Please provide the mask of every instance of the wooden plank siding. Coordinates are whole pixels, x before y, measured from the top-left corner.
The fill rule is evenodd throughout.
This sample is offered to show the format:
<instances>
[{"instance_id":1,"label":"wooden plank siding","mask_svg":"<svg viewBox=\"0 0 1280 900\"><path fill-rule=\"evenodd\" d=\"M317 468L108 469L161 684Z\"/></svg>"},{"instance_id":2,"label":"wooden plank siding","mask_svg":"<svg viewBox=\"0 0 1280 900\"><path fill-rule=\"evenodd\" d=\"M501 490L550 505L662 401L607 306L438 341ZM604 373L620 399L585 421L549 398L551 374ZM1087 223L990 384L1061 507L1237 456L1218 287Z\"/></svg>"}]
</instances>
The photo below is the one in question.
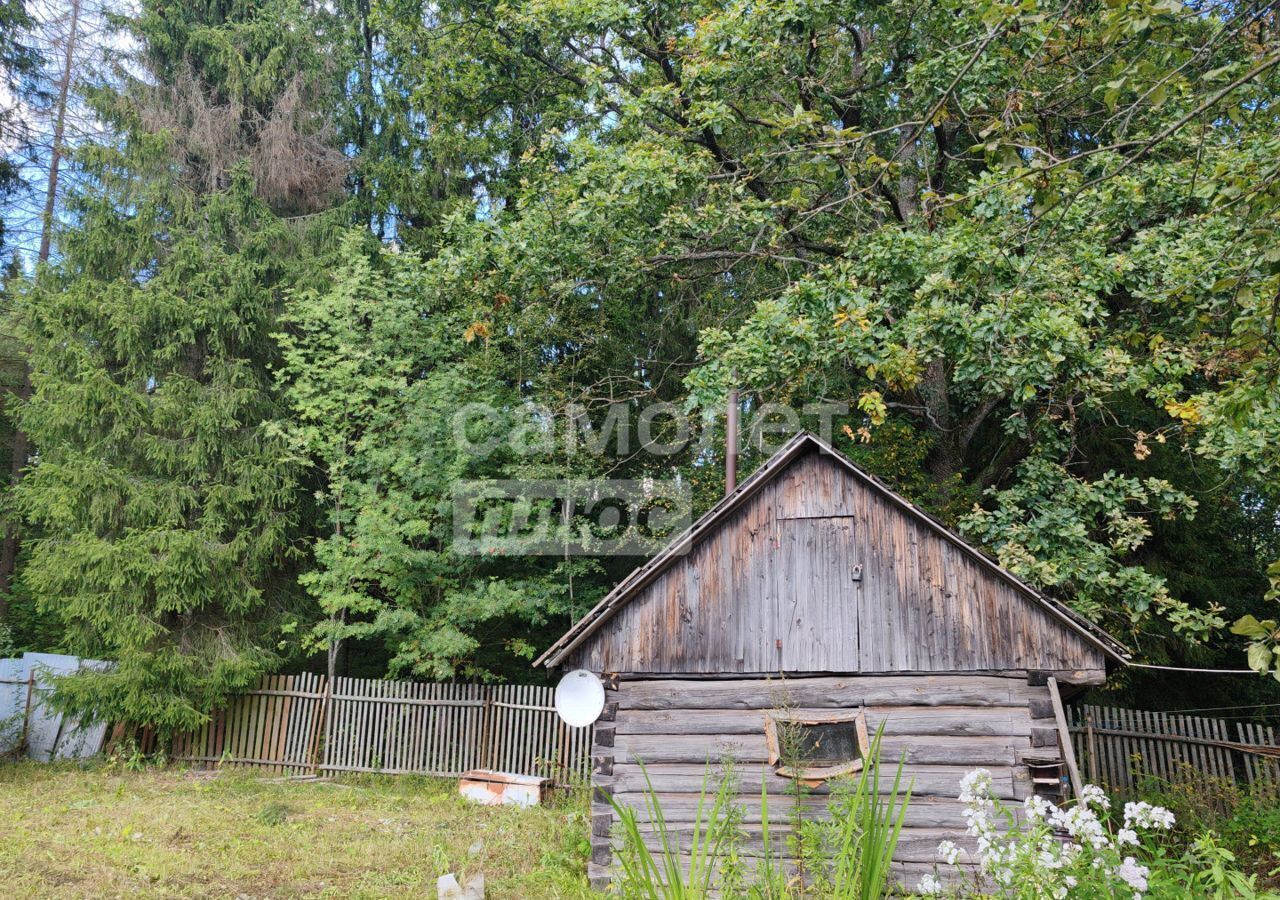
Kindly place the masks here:
<instances>
[{"instance_id":1,"label":"wooden plank siding","mask_svg":"<svg viewBox=\"0 0 1280 900\"><path fill-rule=\"evenodd\" d=\"M741 853L749 858L762 852L760 789L766 789L773 829L784 829L798 803L804 816L827 816L829 786L823 783L796 799L792 780L778 776L769 763L763 722L770 711L796 713L865 708L869 730L884 726L882 761L887 771L880 788L887 791L899 758L905 760L905 774L913 783L913 796L896 859L901 872L923 871L936 860L937 844L945 839L969 846L958 795L961 778L976 766L991 770L996 794L1015 808L1031 792L1023 757L1035 751L1033 733L1051 721L1048 687L1029 685L1025 677L956 674L727 679L623 679L609 697L608 721L596 724L591 877L599 887L607 883L616 837L611 833L614 817L607 797L641 810L642 829L650 830L643 813L645 794L651 785L676 836L687 836L694 822L701 791L713 791L730 770L746 837ZM776 846L785 847L785 830L775 830Z\"/></svg>"},{"instance_id":2,"label":"wooden plank siding","mask_svg":"<svg viewBox=\"0 0 1280 900\"><path fill-rule=\"evenodd\" d=\"M618 683L593 743L592 883L607 884L613 853L611 798L640 807L649 782L669 807L668 821L688 827L705 783L723 777L723 762L732 761L747 837L745 856L764 844L759 833L761 787L785 801L792 784L769 765L764 723L769 709L797 713L865 708L870 729L885 724L884 759L892 767L902 758L918 792L895 861L904 868L931 866L942 839L965 845L964 822L955 799L963 775L976 767L989 768L1001 797L1016 801L1031 792L1026 756L1055 759L1070 738L1050 696L1049 679L1072 685L1103 683L1108 666L1127 658L1123 646L1006 571L811 435L800 434L662 552L629 575L539 658L536 665L588 669ZM806 811L819 816L825 809L822 786L802 802Z\"/></svg>"},{"instance_id":3,"label":"wooden plank siding","mask_svg":"<svg viewBox=\"0 0 1280 900\"><path fill-rule=\"evenodd\" d=\"M1055 671L1076 682L1103 680L1106 660L1098 647L924 523L906 515L827 456L814 452L800 457L696 544L685 557L659 574L568 656L567 665L599 672L650 673L868 673L985 671L1002 672Z\"/></svg>"}]
</instances>

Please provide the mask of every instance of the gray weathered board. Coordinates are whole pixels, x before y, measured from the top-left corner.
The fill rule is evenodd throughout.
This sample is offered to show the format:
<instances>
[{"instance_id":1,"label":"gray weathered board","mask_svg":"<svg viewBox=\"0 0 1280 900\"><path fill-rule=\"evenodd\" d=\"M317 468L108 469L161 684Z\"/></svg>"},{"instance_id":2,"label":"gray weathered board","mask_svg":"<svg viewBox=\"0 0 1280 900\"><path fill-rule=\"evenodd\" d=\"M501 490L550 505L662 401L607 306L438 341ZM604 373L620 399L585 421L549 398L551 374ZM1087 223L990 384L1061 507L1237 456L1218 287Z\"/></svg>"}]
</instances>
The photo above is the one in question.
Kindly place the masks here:
<instances>
[{"instance_id":1,"label":"gray weathered board","mask_svg":"<svg viewBox=\"0 0 1280 900\"><path fill-rule=\"evenodd\" d=\"M700 521L698 538L625 588L561 641L567 649L548 654L554 663L606 673L861 673L1049 670L1062 673L1074 683L1102 681L1107 656L1117 651L1050 601L1040 597L915 509L817 448L797 455L733 505Z\"/></svg>"},{"instance_id":2,"label":"gray weathered board","mask_svg":"<svg viewBox=\"0 0 1280 900\"><path fill-rule=\"evenodd\" d=\"M338 677L331 684L323 675L265 676L256 688L236 697L201 729L175 737L170 753L175 760L210 767L223 764L250 765L283 774L342 771L457 776L471 769L483 768L518 774L547 776L562 781L585 778L589 772L592 729L569 728L555 715L552 687L538 685L405 682Z\"/></svg>"}]
</instances>

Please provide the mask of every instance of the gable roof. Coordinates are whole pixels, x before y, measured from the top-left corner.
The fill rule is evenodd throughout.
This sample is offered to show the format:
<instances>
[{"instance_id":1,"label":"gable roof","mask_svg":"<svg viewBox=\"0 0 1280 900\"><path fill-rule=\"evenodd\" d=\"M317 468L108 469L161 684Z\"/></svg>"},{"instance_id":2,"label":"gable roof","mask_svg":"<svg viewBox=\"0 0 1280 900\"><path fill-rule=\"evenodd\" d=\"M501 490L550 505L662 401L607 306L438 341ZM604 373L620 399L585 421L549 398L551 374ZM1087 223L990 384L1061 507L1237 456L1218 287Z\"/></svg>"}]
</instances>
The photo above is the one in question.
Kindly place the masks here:
<instances>
[{"instance_id":1,"label":"gable roof","mask_svg":"<svg viewBox=\"0 0 1280 900\"><path fill-rule=\"evenodd\" d=\"M964 553L993 575L1010 585L1031 602L1038 604L1069 629L1077 633L1111 660L1127 663L1129 652L1123 644L1064 604L1037 591L927 513L860 468L828 444L809 432L799 432L743 482L675 539L662 551L634 570L536 660L534 666L556 667L645 587L677 561L803 454L816 450L836 463L863 485Z\"/></svg>"}]
</instances>

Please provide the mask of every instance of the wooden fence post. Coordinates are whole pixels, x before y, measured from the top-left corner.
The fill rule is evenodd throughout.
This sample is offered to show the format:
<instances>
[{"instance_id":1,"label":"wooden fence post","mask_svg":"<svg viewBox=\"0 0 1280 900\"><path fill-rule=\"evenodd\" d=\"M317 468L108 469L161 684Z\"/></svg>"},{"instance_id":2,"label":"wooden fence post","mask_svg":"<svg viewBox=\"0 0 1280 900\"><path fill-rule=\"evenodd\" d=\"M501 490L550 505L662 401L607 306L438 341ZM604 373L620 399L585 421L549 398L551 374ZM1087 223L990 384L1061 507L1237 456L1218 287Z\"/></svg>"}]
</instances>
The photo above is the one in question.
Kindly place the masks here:
<instances>
[{"instance_id":1,"label":"wooden fence post","mask_svg":"<svg viewBox=\"0 0 1280 900\"><path fill-rule=\"evenodd\" d=\"M567 781L570 773L569 742L567 723L557 715L558 737L558 751L557 769L560 778Z\"/></svg>"},{"instance_id":2,"label":"wooden fence post","mask_svg":"<svg viewBox=\"0 0 1280 900\"><path fill-rule=\"evenodd\" d=\"M324 726L328 721L332 699L332 687L330 679L326 676L320 676L324 679L325 687L313 720L310 738L308 743L306 759L309 763L309 770L312 775L318 774L320 742L320 736Z\"/></svg>"},{"instance_id":3,"label":"wooden fence post","mask_svg":"<svg viewBox=\"0 0 1280 900\"><path fill-rule=\"evenodd\" d=\"M494 715L493 685L485 685L483 695L481 739L480 748L483 768L494 768L494 724L492 720Z\"/></svg>"},{"instance_id":4,"label":"wooden fence post","mask_svg":"<svg viewBox=\"0 0 1280 900\"><path fill-rule=\"evenodd\" d=\"M1097 763L1097 755L1093 719L1092 711L1086 708L1085 714L1086 728L1086 744L1088 756L1088 762L1089 782L1098 784Z\"/></svg>"}]
</instances>

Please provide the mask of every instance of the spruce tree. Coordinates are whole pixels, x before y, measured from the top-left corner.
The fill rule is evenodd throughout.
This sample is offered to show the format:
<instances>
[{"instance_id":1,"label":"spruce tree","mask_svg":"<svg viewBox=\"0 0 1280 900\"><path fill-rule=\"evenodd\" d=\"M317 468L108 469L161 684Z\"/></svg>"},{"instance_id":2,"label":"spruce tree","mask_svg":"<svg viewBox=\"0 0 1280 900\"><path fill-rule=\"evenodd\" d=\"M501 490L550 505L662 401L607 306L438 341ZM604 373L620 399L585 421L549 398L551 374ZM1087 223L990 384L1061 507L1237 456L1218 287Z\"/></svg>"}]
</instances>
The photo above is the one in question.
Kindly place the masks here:
<instances>
[{"instance_id":1,"label":"spruce tree","mask_svg":"<svg viewBox=\"0 0 1280 900\"><path fill-rule=\"evenodd\" d=\"M295 3L248 5L146 4L134 25L148 76L97 98L103 115L116 126L119 142L82 149L78 161L87 187L70 200L78 226L63 237L58 265L44 269L18 302L23 337L31 349L32 395L19 417L40 453L14 497L33 528L23 580L40 605L60 616L71 651L116 662L113 671L70 679L60 695L72 710L172 730L198 725L209 711L276 663L280 622L292 619L299 501L298 466L275 424L280 414L271 369L276 353L271 338L282 292L307 270L307 234L288 217L324 209L340 192L343 167L317 100L325 89L324 53L304 7Z\"/></svg>"},{"instance_id":2,"label":"spruce tree","mask_svg":"<svg viewBox=\"0 0 1280 900\"><path fill-rule=\"evenodd\" d=\"M293 523L294 466L287 452L267 431L275 409L265 368L276 293L285 271L277 256L286 244L280 225L253 195L248 178L241 174L228 190L203 197L140 196L127 212L107 198L89 210L68 256L75 268L48 276L24 303L34 394L20 417L41 453L17 492L18 503L40 532L32 542L24 580L38 600L61 615L73 651L116 661L115 671L67 687L71 704L107 717L168 727L191 726L226 693L242 687L273 662L265 631L281 598L278 572L287 551Z\"/></svg>"}]
</instances>

